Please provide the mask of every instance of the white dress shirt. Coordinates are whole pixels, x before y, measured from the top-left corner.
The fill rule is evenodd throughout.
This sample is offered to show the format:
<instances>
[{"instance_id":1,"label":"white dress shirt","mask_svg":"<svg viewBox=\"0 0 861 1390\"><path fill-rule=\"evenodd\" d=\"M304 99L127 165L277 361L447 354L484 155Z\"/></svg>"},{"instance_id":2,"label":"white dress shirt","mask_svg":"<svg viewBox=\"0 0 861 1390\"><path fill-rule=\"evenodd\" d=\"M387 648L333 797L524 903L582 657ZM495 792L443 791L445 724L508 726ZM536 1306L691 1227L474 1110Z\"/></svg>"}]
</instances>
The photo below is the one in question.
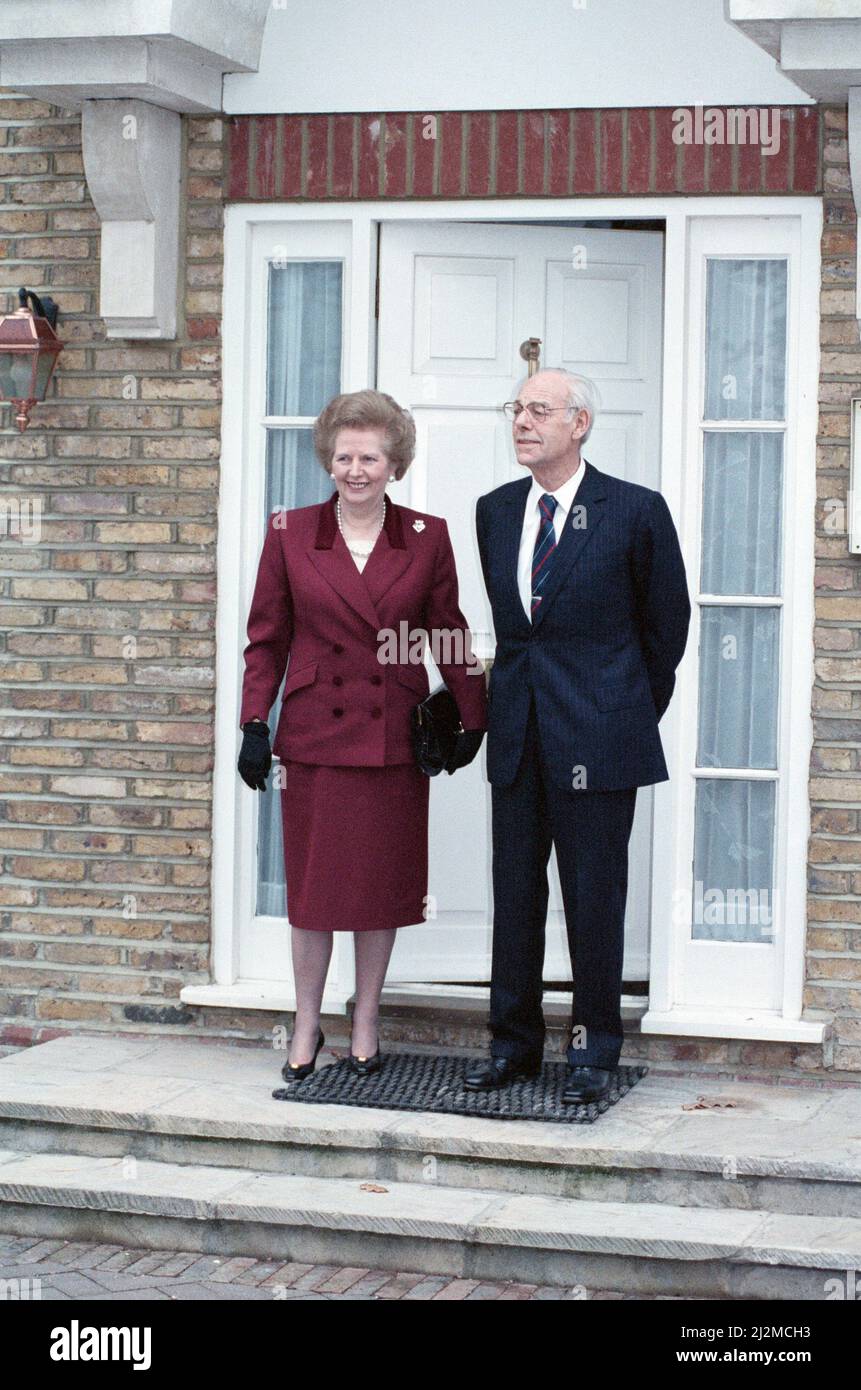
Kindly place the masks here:
<instances>
[{"instance_id":1,"label":"white dress shirt","mask_svg":"<svg viewBox=\"0 0 861 1390\"><path fill-rule=\"evenodd\" d=\"M534 477L526 502L518 560L518 586L522 603L527 617L532 621L531 613L532 591L531 575L533 554L540 526L539 499L547 492ZM555 491L546 494L556 498L557 506L554 515L554 528L557 546L580 484L585 474L585 460L581 458L579 466L573 475Z\"/></svg>"}]
</instances>

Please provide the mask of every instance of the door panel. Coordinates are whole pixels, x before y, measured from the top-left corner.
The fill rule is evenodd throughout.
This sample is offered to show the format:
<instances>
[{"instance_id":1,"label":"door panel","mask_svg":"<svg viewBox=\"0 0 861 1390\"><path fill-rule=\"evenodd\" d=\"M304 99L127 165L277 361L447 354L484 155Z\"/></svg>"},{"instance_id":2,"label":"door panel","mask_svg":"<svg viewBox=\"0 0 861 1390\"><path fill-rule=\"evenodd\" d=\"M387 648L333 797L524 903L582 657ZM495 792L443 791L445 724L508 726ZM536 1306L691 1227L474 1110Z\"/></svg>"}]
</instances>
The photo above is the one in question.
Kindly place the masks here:
<instances>
[{"instance_id":1,"label":"door panel","mask_svg":"<svg viewBox=\"0 0 861 1390\"><path fill-rule=\"evenodd\" d=\"M409 224L387 224L381 228L378 386L414 412L418 439L416 460L403 481L390 487L393 500L446 517L457 560L462 605L482 656L493 654L492 621L482 579L474 531L475 499L501 484L524 474L512 455L510 428L499 408L527 372L518 347L529 336L543 339L541 363L587 374L598 384L602 407L583 454L592 464L618 477L659 488L663 237L660 233L488 224ZM453 777L436 777L431 788L429 901L426 922L399 932L387 979L394 981L487 981L490 975L492 906L491 883L490 802L483 757ZM639 791L630 851L625 967L626 979L648 978L652 788ZM549 981L571 979L555 855L552 862L545 977Z\"/></svg>"},{"instance_id":2,"label":"door panel","mask_svg":"<svg viewBox=\"0 0 861 1390\"><path fill-rule=\"evenodd\" d=\"M513 325L512 321L514 261L479 258L420 256L415 259L415 323L413 337L413 369L415 373L467 376L483 376L490 372L504 374L507 369Z\"/></svg>"}]
</instances>

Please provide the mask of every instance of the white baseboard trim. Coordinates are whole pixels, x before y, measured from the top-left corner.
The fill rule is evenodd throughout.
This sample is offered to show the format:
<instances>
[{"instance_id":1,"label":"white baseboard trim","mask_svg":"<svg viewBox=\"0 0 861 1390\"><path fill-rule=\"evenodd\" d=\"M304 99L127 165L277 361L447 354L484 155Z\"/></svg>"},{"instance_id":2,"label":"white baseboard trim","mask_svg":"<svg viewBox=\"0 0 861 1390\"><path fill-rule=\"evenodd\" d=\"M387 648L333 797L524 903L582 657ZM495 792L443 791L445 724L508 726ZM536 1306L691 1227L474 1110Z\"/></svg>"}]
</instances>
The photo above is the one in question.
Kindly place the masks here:
<instances>
[{"instance_id":1,"label":"white baseboard trim","mask_svg":"<svg viewBox=\"0 0 861 1390\"><path fill-rule=\"evenodd\" d=\"M183 1004L211 1007L218 1007L280 1012L296 1012L296 994L289 985L277 982L245 980L228 985L211 984L186 986L180 992L180 999ZM323 998L323 1013L330 1015L347 1015L346 1003L353 995L353 990L344 999L328 991Z\"/></svg>"},{"instance_id":2,"label":"white baseboard trim","mask_svg":"<svg viewBox=\"0 0 861 1390\"><path fill-rule=\"evenodd\" d=\"M828 1016L789 1020L776 1015L739 1011L658 1011L649 1009L647 996L622 996L622 1019L638 1022L642 1034L822 1044L830 1023ZM296 1006L295 992L282 982L246 980L227 985L211 984L188 985L180 991L181 1002L191 1005L293 1013ZM489 1008L489 986L430 983L399 983L384 987L381 998L382 1007L408 1008L420 1013L442 1010L463 1013L479 1013ZM553 990L544 992L543 1005L546 1020L568 1022L570 1015L570 996ZM343 996L327 991L323 1005L324 1014L346 1016L353 990Z\"/></svg>"},{"instance_id":3,"label":"white baseboard trim","mask_svg":"<svg viewBox=\"0 0 861 1390\"><path fill-rule=\"evenodd\" d=\"M296 1005L295 994L287 984L279 982L244 980L229 985L209 984L187 985L180 991L180 999L184 1004L213 1007L257 1009L263 1011L294 1012ZM490 985L465 985L442 983L400 983L384 987L381 997L382 1006L411 1008L417 1011L451 1010L465 1013L486 1011L489 1006ZM567 1023L570 1018L570 996L556 991L545 991L542 1002L547 1020L561 1019ZM327 990L323 1003L323 1014L345 1015L353 996L352 990L343 997ZM622 996L623 1019L639 1019L648 1007L646 996Z\"/></svg>"},{"instance_id":4,"label":"white baseboard trim","mask_svg":"<svg viewBox=\"0 0 861 1390\"><path fill-rule=\"evenodd\" d=\"M675 1010L663 1012L648 1009L639 1022L643 1034L656 1034L691 1037L705 1037L821 1044L825 1037L830 1021L826 1016L792 1020L773 1014L738 1011L691 1011Z\"/></svg>"}]
</instances>

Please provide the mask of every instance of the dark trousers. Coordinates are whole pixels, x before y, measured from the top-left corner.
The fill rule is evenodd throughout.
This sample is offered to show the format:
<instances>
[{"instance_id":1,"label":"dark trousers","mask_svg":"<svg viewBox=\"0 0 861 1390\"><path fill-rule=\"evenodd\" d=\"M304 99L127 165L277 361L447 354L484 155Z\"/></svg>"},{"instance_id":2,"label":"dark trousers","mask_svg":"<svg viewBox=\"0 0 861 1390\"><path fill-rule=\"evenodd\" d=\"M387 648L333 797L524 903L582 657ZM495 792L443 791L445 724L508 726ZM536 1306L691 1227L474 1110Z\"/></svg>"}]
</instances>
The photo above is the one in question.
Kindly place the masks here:
<instances>
[{"instance_id":1,"label":"dark trousers","mask_svg":"<svg viewBox=\"0 0 861 1390\"><path fill-rule=\"evenodd\" d=\"M556 849L573 977L572 1038L566 1051L569 1064L616 1068L624 1041L620 1008L628 869L628 846L634 815L637 788L609 791L563 789L550 780L547 767L550 751L541 748L533 703L520 767L511 786L492 788L494 918L490 1018L492 1055L528 1062L541 1061L545 1030L542 1003L548 887L547 868L552 845Z\"/></svg>"}]
</instances>

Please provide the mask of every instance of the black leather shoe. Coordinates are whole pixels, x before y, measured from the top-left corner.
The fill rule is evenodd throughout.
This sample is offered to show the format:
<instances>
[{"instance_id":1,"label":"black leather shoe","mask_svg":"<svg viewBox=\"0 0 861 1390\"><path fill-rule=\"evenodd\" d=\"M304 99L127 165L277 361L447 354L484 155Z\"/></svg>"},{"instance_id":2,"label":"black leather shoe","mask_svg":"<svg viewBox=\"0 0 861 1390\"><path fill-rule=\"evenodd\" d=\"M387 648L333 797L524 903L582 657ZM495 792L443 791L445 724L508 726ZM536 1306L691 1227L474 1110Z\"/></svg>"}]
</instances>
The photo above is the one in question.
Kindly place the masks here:
<instances>
[{"instance_id":1,"label":"black leather shoe","mask_svg":"<svg viewBox=\"0 0 861 1390\"><path fill-rule=\"evenodd\" d=\"M301 1064L293 1064L286 1061L281 1074L285 1081L289 1083L301 1081L313 1073L319 1052L325 1041L321 1028L319 1031L317 1044L312 1058L309 1062Z\"/></svg>"},{"instance_id":2,"label":"black leather shoe","mask_svg":"<svg viewBox=\"0 0 861 1390\"><path fill-rule=\"evenodd\" d=\"M519 1062L515 1059L491 1056L489 1059L473 1064L465 1071L463 1083L466 1089L475 1090L485 1090L494 1089L518 1080L535 1079L540 1073L542 1064Z\"/></svg>"},{"instance_id":3,"label":"black leather shoe","mask_svg":"<svg viewBox=\"0 0 861 1390\"><path fill-rule=\"evenodd\" d=\"M378 1046L377 1052L372 1057L359 1057L350 1052L347 1060L350 1070L358 1076L367 1076L373 1074L380 1070L382 1062L381 1054Z\"/></svg>"},{"instance_id":4,"label":"black leather shoe","mask_svg":"<svg viewBox=\"0 0 861 1390\"><path fill-rule=\"evenodd\" d=\"M562 1100L566 1103L581 1103L590 1102L605 1097L609 1092L612 1072L607 1069L591 1066L569 1066L569 1076L562 1094Z\"/></svg>"}]
</instances>

